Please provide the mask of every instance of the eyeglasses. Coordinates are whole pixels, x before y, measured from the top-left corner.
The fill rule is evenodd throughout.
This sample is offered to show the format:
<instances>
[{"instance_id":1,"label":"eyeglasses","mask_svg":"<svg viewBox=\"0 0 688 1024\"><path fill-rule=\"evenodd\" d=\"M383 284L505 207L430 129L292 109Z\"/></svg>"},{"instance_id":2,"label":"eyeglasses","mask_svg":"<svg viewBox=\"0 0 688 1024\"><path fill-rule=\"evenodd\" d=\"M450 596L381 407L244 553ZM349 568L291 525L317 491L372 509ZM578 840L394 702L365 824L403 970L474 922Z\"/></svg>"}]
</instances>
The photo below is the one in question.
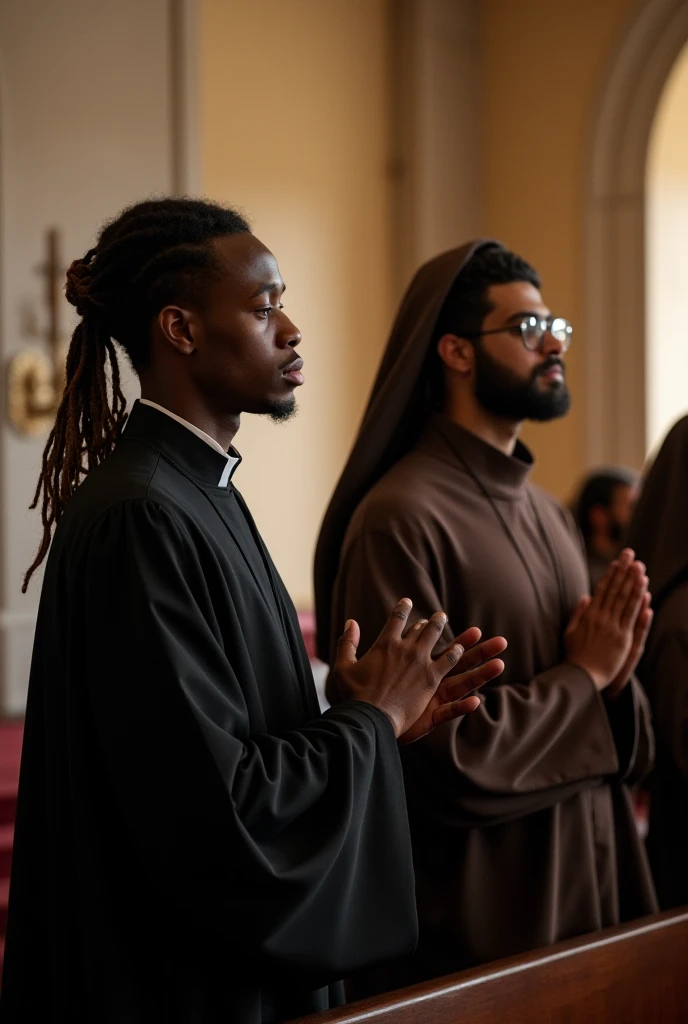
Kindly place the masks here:
<instances>
[{"instance_id":1,"label":"eyeglasses","mask_svg":"<svg viewBox=\"0 0 688 1024\"><path fill-rule=\"evenodd\" d=\"M501 333L505 332L520 336L524 346L530 351L539 351L542 347L543 340L546 334L550 334L555 340L561 344L563 353L567 351L570 345L573 332L573 327L565 318L557 317L538 318L534 314L523 318L520 323L477 333L469 337L480 337L484 335Z\"/></svg>"}]
</instances>

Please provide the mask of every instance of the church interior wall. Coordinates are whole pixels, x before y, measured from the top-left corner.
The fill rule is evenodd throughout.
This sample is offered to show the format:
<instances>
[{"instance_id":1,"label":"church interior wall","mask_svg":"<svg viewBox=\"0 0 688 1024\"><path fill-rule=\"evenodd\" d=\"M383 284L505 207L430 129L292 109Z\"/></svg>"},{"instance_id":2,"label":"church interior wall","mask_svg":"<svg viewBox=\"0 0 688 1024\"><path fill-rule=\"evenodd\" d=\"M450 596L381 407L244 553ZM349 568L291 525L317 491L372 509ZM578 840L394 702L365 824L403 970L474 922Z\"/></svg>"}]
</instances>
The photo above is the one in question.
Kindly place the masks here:
<instances>
[{"instance_id":1,"label":"church interior wall","mask_svg":"<svg viewBox=\"0 0 688 1024\"><path fill-rule=\"evenodd\" d=\"M246 418L236 442L245 459L236 480L251 508L298 607L310 606L313 549L322 513L349 447L389 327L396 299L392 288L389 69L387 12L384 0L346 0L246 3L204 0L201 6L201 120L203 192L239 207L249 215L257 235L275 252L287 287L284 306L302 331L306 384L298 396L300 410L295 421L281 427L261 418Z\"/></svg>"},{"instance_id":2,"label":"church interior wall","mask_svg":"<svg viewBox=\"0 0 688 1024\"><path fill-rule=\"evenodd\" d=\"M503 241L535 265L543 276L543 296L554 312L567 317L578 330L567 358L568 374L574 402L568 417L553 423L525 426L524 437L537 454L534 480L561 499L569 498L575 483L587 468L584 453L583 350L579 339L583 323L582 269L583 259L583 182L593 107L606 65L637 0L556 0L491 0L483 5L484 181L485 232Z\"/></svg>"},{"instance_id":3,"label":"church interior wall","mask_svg":"<svg viewBox=\"0 0 688 1024\"><path fill-rule=\"evenodd\" d=\"M23 710L40 584L39 573L25 596L21 592L22 575L36 551L40 534L40 513L28 511L38 475L45 434L35 439L19 435L6 421L5 372L10 356L23 349L47 352L44 338L47 322L45 280L39 269L46 261L46 229L59 228L63 263L85 253L100 225L130 202L153 193L171 192L174 186L170 0L108 0L94 4L86 0L23 0L0 5L0 76L2 187L0 213L1 276L0 281L0 353L3 370L0 476L2 503L0 522L0 686L4 711L15 714ZM59 311L66 338L73 327L72 308L61 299Z\"/></svg>"},{"instance_id":4,"label":"church interior wall","mask_svg":"<svg viewBox=\"0 0 688 1024\"><path fill-rule=\"evenodd\" d=\"M286 306L302 330L307 379L296 420L284 427L248 418L237 441L246 459L238 479L298 607L310 607L312 555L320 519L357 427L398 300L414 267L434 253L478 234L498 237L542 269L546 301L582 329L583 179L593 105L617 38L640 0L486 0L293 0L255 5L233 0L151 0L140 10L133 0L93 5L83 0L29 0L0 8L2 133L2 344L4 361L18 348L39 344L22 309L42 317L42 281L34 269L42 262L45 228L63 225L64 258L83 252L99 223L132 199L178 187L180 158L194 166L193 189L238 206L252 217L256 232L276 252L287 284ZM2 654L5 675L21 681L28 663L39 583L23 598L18 583L38 537L39 515L26 512L44 441L19 438L2 424ZM585 466L583 346L575 340L568 360L575 407L565 420L524 431L537 456L536 481L563 499ZM170 16L175 9L197 13L198 120L189 101L197 83L172 84ZM187 153L175 146L174 96L186 109ZM13 705L21 707L23 681Z\"/></svg>"}]
</instances>

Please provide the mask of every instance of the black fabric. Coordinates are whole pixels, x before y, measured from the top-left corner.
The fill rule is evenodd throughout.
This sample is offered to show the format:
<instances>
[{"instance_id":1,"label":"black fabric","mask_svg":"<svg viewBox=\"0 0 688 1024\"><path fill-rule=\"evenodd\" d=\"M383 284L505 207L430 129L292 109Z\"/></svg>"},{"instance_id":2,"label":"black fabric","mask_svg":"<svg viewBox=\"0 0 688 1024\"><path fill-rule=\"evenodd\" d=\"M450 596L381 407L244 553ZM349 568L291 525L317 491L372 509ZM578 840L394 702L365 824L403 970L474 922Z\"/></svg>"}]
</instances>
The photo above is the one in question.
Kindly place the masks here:
<instances>
[{"instance_id":1,"label":"black fabric","mask_svg":"<svg viewBox=\"0 0 688 1024\"><path fill-rule=\"evenodd\" d=\"M138 403L117 449L80 487L59 524L46 570L33 656L21 773L1 1010L3 1024L43 1021L55 1024L274 1022L340 1003L339 978L364 964L409 952L417 939L413 875L400 762L392 727L380 710L354 701L320 716L309 664L291 603L238 491L217 488L223 456L164 414Z\"/></svg>"}]
</instances>

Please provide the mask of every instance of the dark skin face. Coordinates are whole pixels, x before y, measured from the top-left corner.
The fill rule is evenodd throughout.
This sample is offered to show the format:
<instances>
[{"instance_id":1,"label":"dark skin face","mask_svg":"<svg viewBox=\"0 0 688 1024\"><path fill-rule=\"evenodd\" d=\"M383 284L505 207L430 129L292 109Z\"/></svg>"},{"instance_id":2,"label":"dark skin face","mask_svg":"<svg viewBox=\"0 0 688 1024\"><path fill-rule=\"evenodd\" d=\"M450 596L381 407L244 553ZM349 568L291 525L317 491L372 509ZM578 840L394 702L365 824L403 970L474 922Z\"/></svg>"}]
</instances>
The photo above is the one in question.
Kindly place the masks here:
<instances>
[{"instance_id":1,"label":"dark skin face","mask_svg":"<svg viewBox=\"0 0 688 1024\"><path fill-rule=\"evenodd\" d=\"M592 533L590 540L590 546L592 550L604 557L613 557L619 549L621 540L630 524L634 508L638 498L638 488L632 485L620 484L614 488L611 504L607 507L600 505L593 506L588 514Z\"/></svg>"},{"instance_id":2,"label":"dark skin face","mask_svg":"<svg viewBox=\"0 0 688 1024\"><path fill-rule=\"evenodd\" d=\"M249 232L220 238L209 243L216 253L219 273L210 276L201 308L193 308L189 305L168 305L160 311L153 326L150 365L141 375L142 396L161 405L199 427L228 449L239 427L242 411L284 418L294 408L294 392L303 381L301 362L294 351L302 337L282 308L284 285L274 255Z\"/></svg>"},{"instance_id":3,"label":"dark skin face","mask_svg":"<svg viewBox=\"0 0 688 1024\"><path fill-rule=\"evenodd\" d=\"M563 358L562 345L549 334L544 337L541 351L530 351L522 343L517 326L525 316L532 314L544 318L551 314L538 289L528 282L518 281L507 284L490 286L487 296L493 307L484 320L481 330L492 331L504 327L502 332L484 336L481 343L489 356L523 380L530 379L535 370L554 358ZM544 392L560 386L564 378L563 366L553 365L546 372L535 377L536 389Z\"/></svg>"},{"instance_id":4,"label":"dark skin face","mask_svg":"<svg viewBox=\"0 0 688 1024\"><path fill-rule=\"evenodd\" d=\"M545 318L550 312L538 290L528 282L517 281L491 287L486 291L491 308L483 320L481 331L489 332L476 340L446 333L438 342L438 352L445 366L445 412L452 420L506 453L512 453L521 421L530 418L549 419L553 415L561 415L568 402L563 361L563 345L549 333L544 334L539 351L530 351L522 342L519 329L520 320L529 315Z\"/></svg>"}]
</instances>

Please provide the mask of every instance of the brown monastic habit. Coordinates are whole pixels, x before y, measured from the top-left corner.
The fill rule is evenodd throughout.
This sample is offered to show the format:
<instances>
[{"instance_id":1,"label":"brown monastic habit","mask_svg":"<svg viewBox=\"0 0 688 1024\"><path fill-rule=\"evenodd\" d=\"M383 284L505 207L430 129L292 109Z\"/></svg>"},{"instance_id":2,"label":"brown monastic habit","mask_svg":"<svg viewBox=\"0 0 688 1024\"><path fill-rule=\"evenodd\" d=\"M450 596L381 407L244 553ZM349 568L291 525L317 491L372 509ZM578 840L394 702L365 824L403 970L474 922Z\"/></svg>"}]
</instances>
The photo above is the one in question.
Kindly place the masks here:
<instances>
[{"instance_id":1,"label":"brown monastic habit","mask_svg":"<svg viewBox=\"0 0 688 1024\"><path fill-rule=\"evenodd\" d=\"M651 781L650 825L647 843L660 905L665 909L688 903L688 529L686 523L686 508L688 504L688 416L674 426L667 436L645 480L630 531L630 542L637 547L638 555L646 564L652 590L655 616L643 659L637 671L651 700L657 744L656 764Z\"/></svg>"},{"instance_id":2,"label":"brown monastic habit","mask_svg":"<svg viewBox=\"0 0 688 1024\"><path fill-rule=\"evenodd\" d=\"M326 516L316 559L316 596L322 609L330 616L329 654L338 622L353 616L362 627L361 653L371 644L385 620L385 610L401 596L413 598L415 618L444 608L449 618L443 641L475 623L486 636L501 634L509 639L505 674L487 688L481 708L403 751L420 919L420 943L415 957L356 989L393 987L564 939L654 911L657 907L645 855L636 832L628 786L648 772L654 747L645 696L635 679L615 702L607 702L584 671L564 662L562 636L571 613L587 587L584 555L570 517L554 500L527 483L533 457L521 443L510 458L440 415L423 412L422 372L444 296L476 245L442 255L421 269L405 297L353 452ZM350 520L343 543L337 536L345 512ZM380 395L394 396L386 421ZM408 442L405 455L399 453L400 437ZM383 423L383 444L375 431Z\"/></svg>"}]
</instances>

